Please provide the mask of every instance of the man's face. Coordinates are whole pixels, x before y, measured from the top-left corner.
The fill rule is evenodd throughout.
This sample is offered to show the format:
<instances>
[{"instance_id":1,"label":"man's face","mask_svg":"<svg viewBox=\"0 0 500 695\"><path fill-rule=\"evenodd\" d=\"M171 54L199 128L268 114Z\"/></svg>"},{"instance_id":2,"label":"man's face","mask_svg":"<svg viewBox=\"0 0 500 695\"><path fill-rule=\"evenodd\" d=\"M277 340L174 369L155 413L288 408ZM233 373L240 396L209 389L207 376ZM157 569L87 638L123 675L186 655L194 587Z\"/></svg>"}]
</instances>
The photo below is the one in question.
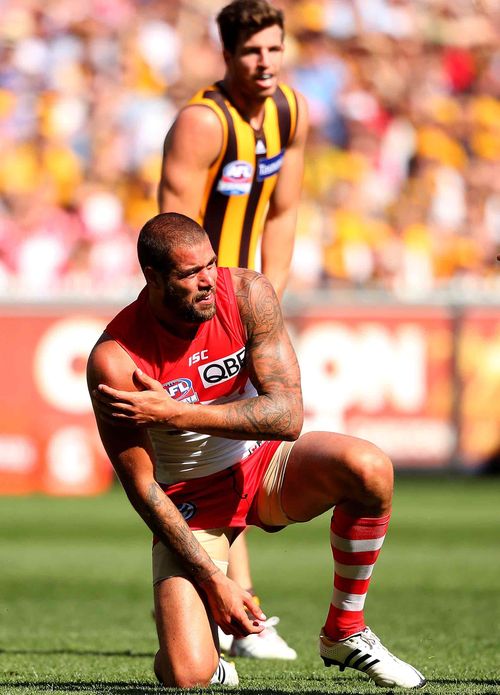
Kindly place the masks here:
<instances>
[{"instance_id":1,"label":"man's face","mask_svg":"<svg viewBox=\"0 0 500 695\"><path fill-rule=\"evenodd\" d=\"M282 31L279 25L273 25L254 34L244 42L238 44L234 54L224 52L227 68L233 82L243 94L253 99L264 99L274 93L277 87L280 70L282 65L284 48Z\"/></svg>"},{"instance_id":2,"label":"man's face","mask_svg":"<svg viewBox=\"0 0 500 695\"><path fill-rule=\"evenodd\" d=\"M164 283L163 306L181 322L198 324L213 318L216 312L216 303L215 299L217 275L216 258L212 247L207 236L206 240L195 246L181 246L176 249L172 257L173 267Z\"/></svg>"}]
</instances>

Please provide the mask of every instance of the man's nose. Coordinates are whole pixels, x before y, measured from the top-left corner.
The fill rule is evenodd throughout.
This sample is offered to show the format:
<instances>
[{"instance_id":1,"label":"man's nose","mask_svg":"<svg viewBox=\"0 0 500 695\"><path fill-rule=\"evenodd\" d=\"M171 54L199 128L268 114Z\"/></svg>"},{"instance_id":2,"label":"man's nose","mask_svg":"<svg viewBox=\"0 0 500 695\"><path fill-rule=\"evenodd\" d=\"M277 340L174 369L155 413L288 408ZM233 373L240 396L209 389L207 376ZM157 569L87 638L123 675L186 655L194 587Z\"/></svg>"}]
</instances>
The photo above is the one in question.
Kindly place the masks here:
<instances>
[{"instance_id":1,"label":"man's nose","mask_svg":"<svg viewBox=\"0 0 500 695\"><path fill-rule=\"evenodd\" d=\"M208 269L203 269L198 275L198 283L204 287L213 287L214 284L212 275Z\"/></svg>"},{"instance_id":2,"label":"man's nose","mask_svg":"<svg viewBox=\"0 0 500 695\"><path fill-rule=\"evenodd\" d=\"M262 48L259 53L259 66L266 67L270 64L270 53L268 49L266 48Z\"/></svg>"}]
</instances>

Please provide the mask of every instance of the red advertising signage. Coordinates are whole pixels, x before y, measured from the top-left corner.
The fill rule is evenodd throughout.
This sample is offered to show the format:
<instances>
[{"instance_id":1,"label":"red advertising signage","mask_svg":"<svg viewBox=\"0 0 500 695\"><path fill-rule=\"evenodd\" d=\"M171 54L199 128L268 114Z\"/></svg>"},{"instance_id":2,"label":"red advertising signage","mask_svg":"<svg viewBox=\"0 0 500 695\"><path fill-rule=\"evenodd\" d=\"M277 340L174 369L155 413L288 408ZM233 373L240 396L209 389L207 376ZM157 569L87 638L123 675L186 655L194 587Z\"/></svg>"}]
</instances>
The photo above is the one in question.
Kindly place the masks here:
<instances>
[{"instance_id":1,"label":"red advertising signage","mask_svg":"<svg viewBox=\"0 0 500 695\"><path fill-rule=\"evenodd\" d=\"M461 319L457 345L458 387L460 394L458 401L459 431L459 448L463 465L474 466L479 461L486 460L492 456L500 457L500 310L496 308L468 309Z\"/></svg>"},{"instance_id":2,"label":"red advertising signage","mask_svg":"<svg viewBox=\"0 0 500 695\"><path fill-rule=\"evenodd\" d=\"M442 309L410 309L406 307L368 308L351 307L343 310L336 308L325 313L292 319L294 342L300 361L307 428L332 430L368 439L385 450L399 467L420 467L433 468L447 466L455 453L456 435L453 418L453 334L451 317Z\"/></svg>"},{"instance_id":3,"label":"red advertising signage","mask_svg":"<svg viewBox=\"0 0 500 695\"><path fill-rule=\"evenodd\" d=\"M0 366L3 397L0 406L0 493L9 494L36 492L82 495L99 493L108 488L113 478L112 470L101 446L97 433L85 381L86 362L90 349L102 331L104 320L87 312L50 311L42 314L34 309L13 313L3 309L0 315Z\"/></svg>"},{"instance_id":4,"label":"red advertising signage","mask_svg":"<svg viewBox=\"0 0 500 695\"><path fill-rule=\"evenodd\" d=\"M326 429L363 437L376 443L392 457L397 467L435 469L456 465L473 468L498 451L500 444L500 313L497 309L465 309L458 315L445 308L358 306L288 315L287 321L301 367L307 429ZM109 318L121 307L109 307L102 311L89 307L78 308L0 307L0 372L2 388L0 407L0 495L36 492L83 495L101 493L111 485L114 475L98 437L85 380L87 356Z\"/></svg>"}]
</instances>

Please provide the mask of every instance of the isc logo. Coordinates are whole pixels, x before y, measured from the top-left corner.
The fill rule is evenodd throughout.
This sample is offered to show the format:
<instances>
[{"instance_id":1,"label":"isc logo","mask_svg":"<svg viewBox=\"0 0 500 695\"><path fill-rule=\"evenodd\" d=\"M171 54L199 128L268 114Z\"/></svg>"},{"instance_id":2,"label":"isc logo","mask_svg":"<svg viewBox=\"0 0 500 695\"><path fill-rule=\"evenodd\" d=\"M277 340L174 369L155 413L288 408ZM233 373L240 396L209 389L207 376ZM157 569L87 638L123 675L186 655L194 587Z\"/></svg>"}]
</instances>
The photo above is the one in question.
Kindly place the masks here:
<instances>
[{"instance_id":1,"label":"isc logo","mask_svg":"<svg viewBox=\"0 0 500 695\"><path fill-rule=\"evenodd\" d=\"M199 367L198 370L204 386L207 388L228 380L236 376L241 371L245 357L245 347L230 355L219 359Z\"/></svg>"},{"instance_id":2,"label":"isc logo","mask_svg":"<svg viewBox=\"0 0 500 695\"><path fill-rule=\"evenodd\" d=\"M189 357L188 363L189 367L198 362L206 360L208 357L208 351L209 350L205 349L203 350L195 353Z\"/></svg>"}]
</instances>

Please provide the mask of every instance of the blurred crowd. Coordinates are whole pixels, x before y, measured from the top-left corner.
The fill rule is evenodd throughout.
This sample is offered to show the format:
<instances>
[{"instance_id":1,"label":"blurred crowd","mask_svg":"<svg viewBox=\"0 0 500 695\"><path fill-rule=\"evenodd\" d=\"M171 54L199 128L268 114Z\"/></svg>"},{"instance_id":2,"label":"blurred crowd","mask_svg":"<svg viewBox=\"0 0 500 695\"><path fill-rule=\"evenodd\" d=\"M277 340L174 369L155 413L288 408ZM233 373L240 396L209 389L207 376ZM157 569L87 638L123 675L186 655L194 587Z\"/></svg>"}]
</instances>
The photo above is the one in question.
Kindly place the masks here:
<instances>
[{"instance_id":1,"label":"blurred crowd","mask_svg":"<svg viewBox=\"0 0 500 695\"><path fill-rule=\"evenodd\" d=\"M296 291L311 288L378 288L402 296L421 297L447 287L461 293L477 290L498 297L500 274L494 258L500 250L500 5L497 0L274 0L285 12L287 27L284 79L304 94L309 102L311 126L290 288ZM83 4L57 0L2 0L0 36L0 297L50 298L56 296L107 298L133 294L143 283L137 269L135 247L138 230L155 212L163 139L178 109L201 87L222 76L224 69L214 18L224 0L89 0Z\"/></svg>"}]
</instances>

